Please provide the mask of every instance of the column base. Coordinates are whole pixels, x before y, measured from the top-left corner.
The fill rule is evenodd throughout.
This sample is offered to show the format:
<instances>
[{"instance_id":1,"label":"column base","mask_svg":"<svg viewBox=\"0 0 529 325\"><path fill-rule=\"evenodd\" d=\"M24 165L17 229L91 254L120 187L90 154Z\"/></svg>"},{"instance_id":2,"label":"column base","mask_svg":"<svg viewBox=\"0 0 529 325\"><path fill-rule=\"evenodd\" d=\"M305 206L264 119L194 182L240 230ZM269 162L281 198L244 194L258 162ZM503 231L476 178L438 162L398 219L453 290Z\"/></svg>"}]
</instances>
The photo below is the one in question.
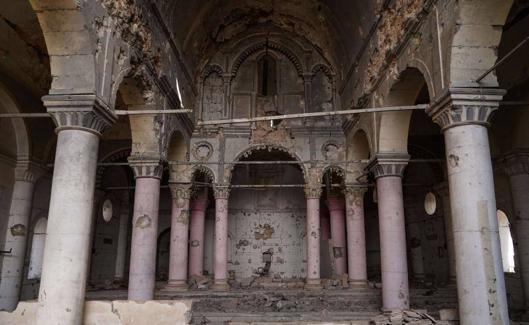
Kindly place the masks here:
<instances>
[{"instance_id":1,"label":"column base","mask_svg":"<svg viewBox=\"0 0 529 325\"><path fill-rule=\"evenodd\" d=\"M165 287L161 290L176 291L187 291L188 289L188 285L186 281L184 280L169 280Z\"/></svg>"},{"instance_id":2,"label":"column base","mask_svg":"<svg viewBox=\"0 0 529 325\"><path fill-rule=\"evenodd\" d=\"M211 287L212 290L217 291L229 291L230 289L230 287L226 279L216 279L215 278L214 283Z\"/></svg>"},{"instance_id":3,"label":"column base","mask_svg":"<svg viewBox=\"0 0 529 325\"><path fill-rule=\"evenodd\" d=\"M368 286L368 281L366 280L357 280L349 279L349 288L367 288Z\"/></svg>"},{"instance_id":4,"label":"column base","mask_svg":"<svg viewBox=\"0 0 529 325\"><path fill-rule=\"evenodd\" d=\"M304 287L305 289L312 290L322 290L323 288L323 287L321 283L321 279L317 278L319 279L306 279L306 283Z\"/></svg>"}]
</instances>

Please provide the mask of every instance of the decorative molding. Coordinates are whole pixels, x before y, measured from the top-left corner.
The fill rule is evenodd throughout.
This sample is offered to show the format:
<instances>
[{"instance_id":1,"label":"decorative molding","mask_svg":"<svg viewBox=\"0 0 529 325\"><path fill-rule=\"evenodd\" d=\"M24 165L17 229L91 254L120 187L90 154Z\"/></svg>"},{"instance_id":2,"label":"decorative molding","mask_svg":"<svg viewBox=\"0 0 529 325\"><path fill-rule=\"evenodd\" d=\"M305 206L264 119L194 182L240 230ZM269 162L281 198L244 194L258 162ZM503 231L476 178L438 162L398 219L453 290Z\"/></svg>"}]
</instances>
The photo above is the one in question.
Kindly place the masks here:
<instances>
[{"instance_id":1,"label":"decorative molding","mask_svg":"<svg viewBox=\"0 0 529 325\"><path fill-rule=\"evenodd\" d=\"M328 140L323 144L321 148L321 152L326 161L334 161L339 160L340 152L344 150L343 145L342 145L337 142L333 140Z\"/></svg>"},{"instance_id":2,"label":"decorative molding","mask_svg":"<svg viewBox=\"0 0 529 325\"><path fill-rule=\"evenodd\" d=\"M451 88L446 91L437 99L432 104L426 111L436 124L440 125L443 131L452 127L471 124L489 126L488 121L493 111L499 108L500 103L506 91L498 88Z\"/></svg>"},{"instance_id":3,"label":"decorative molding","mask_svg":"<svg viewBox=\"0 0 529 325\"><path fill-rule=\"evenodd\" d=\"M111 109L98 97L92 94L67 95L57 94L47 95L42 98L43 102L56 125L57 125L56 132L67 129L76 129L85 130L99 135L112 126L117 121L117 117Z\"/></svg>"},{"instance_id":4,"label":"decorative molding","mask_svg":"<svg viewBox=\"0 0 529 325\"><path fill-rule=\"evenodd\" d=\"M213 147L209 142L205 141L200 141L196 143L195 143L191 152L192 152L193 157L197 160L201 162L204 162L208 160L212 155L214 151Z\"/></svg>"},{"instance_id":5,"label":"decorative molding","mask_svg":"<svg viewBox=\"0 0 529 325\"><path fill-rule=\"evenodd\" d=\"M43 166L33 162L29 161L18 161L15 168L15 181L22 181L26 182L35 183L39 178L47 173L47 169Z\"/></svg>"},{"instance_id":6,"label":"decorative molding","mask_svg":"<svg viewBox=\"0 0 529 325\"><path fill-rule=\"evenodd\" d=\"M321 186L305 186L304 190L307 199L318 199L320 198L322 193L322 189Z\"/></svg>"},{"instance_id":7,"label":"decorative molding","mask_svg":"<svg viewBox=\"0 0 529 325\"><path fill-rule=\"evenodd\" d=\"M161 179L163 171L163 167L159 160L140 160L136 158L129 157L128 161L130 166L133 170L135 178L156 178Z\"/></svg>"},{"instance_id":8,"label":"decorative molding","mask_svg":"<svg viewBox=\"0 0 529 325\"><path fill-rule=\"evenodd\" d=\"M168 183L171 193L172 199L181 200L188 200L191 198L192 194L192 184L190 183Z\"/></svg>"},{"instance_id":9,"label":"decorative molding","mask_svg":"<svg viewBox=\"0 0 529 325\"><path fill-rule=\"evenodd\" d=\"M365 194L366 193L368 189L366 185L364 184L346 184L346 185L343 190L343 193L347 200L348 197L352 197L356 200L357 199L363 199Z\"/></svg>"},{"instance_id":10,"label":"decorative molding","mask_svg":"<svg viewBox=\"0 0 529 325\"><path fill-rule=\"evenodd\" d=\"M375 178L385 177L392 176L403 177L403 174L406 167L410 158L409 154L377 154L367 166L367 170L371 171L374 174Z\"/></svg>"},{"instance_id":11,"label":"decorative molding","mask_svg":"<svg viewBox=\"0 0 529 325\"><path fill-rule=\"evenodd\" d=\"M230 187L227 185L222 185L218 184L213 187L214 195L215 199L228 199L230 194Z\"/></svg>"}]
</instances>

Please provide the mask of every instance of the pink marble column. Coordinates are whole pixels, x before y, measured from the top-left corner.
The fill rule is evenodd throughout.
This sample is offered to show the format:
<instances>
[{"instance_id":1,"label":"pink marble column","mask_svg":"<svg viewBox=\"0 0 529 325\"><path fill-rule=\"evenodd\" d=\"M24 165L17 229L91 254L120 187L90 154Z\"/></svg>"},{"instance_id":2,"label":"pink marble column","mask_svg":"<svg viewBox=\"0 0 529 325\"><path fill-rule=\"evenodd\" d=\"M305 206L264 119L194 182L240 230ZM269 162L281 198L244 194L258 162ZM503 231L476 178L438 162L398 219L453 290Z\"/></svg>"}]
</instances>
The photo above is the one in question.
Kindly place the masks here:
<instances>
[{"instance_id":1,"label":"pink marble column","mask_svg":"<svg viewBox=\"0 0 529 325\"><path fill-rule=\"evenodd\" d=\"M337 275L341 275L347 273L347 257L346 242L345 213L345 206L343 198L332 197L328 197L327 204L330 214L331 234L331 238L333 250L333 256L335 267L335 271Z\"/></svg>"},{"instance_id":2,"label":"pink marble column","mask_svg":"<svg viewBox=\"0 0 529 325\"><path fill-rule=\"evenodd\" d=\"M187 290L188 249L189 223L189 203L191 188L191 184L171 183L169 185L172 197L171 233L168 282L166 288L172 290Z\"/></svg>"},{"instance_id":3,"label":"pink marble column","mask_svg":"<svg viewBox=\"0 0 529 325\"><path fill-rule=\"evenodd\" d=\"M305 191L307 199L307 235L306 233L307 241L307 275L305 288L310 289L321 289L320 268L320 227L319 223L321 187L316 186L314 187L306 187Z\"/></svg>"},{"instance_id":4,"label":"pink marble column","mask_svg":"<svg viewBox=\"0 0 529 325\"><path fill-rule=\"evenodd\" d=\"M345 190L347 239L349 285L352 287L358 286L362 287L367 285L366 243L365 236L364 211L364 195L366 191L365 187L348 186Z\"/></svg>"},{"instance_id":5,"label":"pink marble column","mask_svg":"<svg viewBox=\"0 0 529 325\"><path fill-rule=\"evenodd\" d=\"M189 276L199 276L203 275L204 251L204 241L205 219L205 213L209 203L206 194L202 194L193 200L191 204L190 240L189 251Z\"/></svg>"},{"instance_id":6,"label":"pink marble column","mask_svg":"<svg viewBox=\"0 0 529 325\"><path fill-rule=\"evenodd\" d=\"M215 202L215 246L214 251L215 255L214 260L214 283L212 288L215 290L222 291L229 290L227 265L228 255L228 199L230 190L228 186L217 186L214 188Z\"/></svg>"},{"instance_id":7,"label":"pink marble column","mask_svg":"<svg viewBox=\"0 0 529 325\"><path fill-rule=\"evenodd\" d=\"M402 174L407 163L408 156L399 157L377 158L369 168L375 173L378 199L378 209L380 240L381 260L383 310L402 310L409 309L409 293L406 242L405 223L402 186Z\"/></svg>"},{"instance_id":8,"label":"pink marble column","mask_svg":"<svg viewBox=\"0 0 529 325\"><path fill-rule=\"evenodd\" d=\"M159 210L160 179L162 172L162 167L156 162L136 162L129 160L134 171L136 179L136 183L132 227L132 236L129 278L128 295L128 299L141 301L148 300L153 300L155 287L155 277L157 246L158 214Z\"/></svg>"}]
</instances>

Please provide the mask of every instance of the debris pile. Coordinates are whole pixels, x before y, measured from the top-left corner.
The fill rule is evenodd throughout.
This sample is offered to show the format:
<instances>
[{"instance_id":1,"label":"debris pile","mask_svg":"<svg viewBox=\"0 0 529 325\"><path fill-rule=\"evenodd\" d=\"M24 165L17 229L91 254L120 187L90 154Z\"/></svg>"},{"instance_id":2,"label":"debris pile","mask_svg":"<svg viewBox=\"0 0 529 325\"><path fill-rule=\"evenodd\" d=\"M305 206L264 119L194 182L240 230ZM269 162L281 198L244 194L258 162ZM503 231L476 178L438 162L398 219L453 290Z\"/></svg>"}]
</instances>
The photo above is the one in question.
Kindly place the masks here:
<instances>
[{"instance_id":1,"label":"debris pile","mask_svg":"<svg viewBox=\"0 0 529 325\"><path fill-rule=\"evenodd\" d=\"M432 317L425 312L410 310L405 310L403 311L394 311L390 313L376 316L370 320L370 325L427 325L436 324L436 325L447 324L444 322L437 321Z\"/></svg>"}]
</instances>

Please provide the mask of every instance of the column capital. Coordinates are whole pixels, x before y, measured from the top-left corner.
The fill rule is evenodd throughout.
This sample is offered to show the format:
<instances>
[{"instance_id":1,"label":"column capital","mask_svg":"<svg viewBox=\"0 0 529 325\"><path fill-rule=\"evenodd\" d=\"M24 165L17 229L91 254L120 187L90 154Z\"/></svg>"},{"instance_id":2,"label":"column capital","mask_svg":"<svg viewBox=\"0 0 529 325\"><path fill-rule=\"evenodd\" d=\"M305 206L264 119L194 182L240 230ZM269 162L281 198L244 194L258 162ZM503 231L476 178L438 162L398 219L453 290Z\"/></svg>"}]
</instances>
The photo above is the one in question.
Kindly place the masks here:
<instances>
[{"instance_id":1,"label":"column capital","mask_svg":"<svg viewBox=\"0 0 529 325\"><path fill-rule=\"evenodd\" d=\"M346 184L343 190L343 192L346 197L348 196L352 196L355 198L363 198L368 189L367 184Z\"/></svg>"},{"instance_id":2,"label":"column capital","mask_svg":"<svg viewBox=\"0 0 529 325\"><path fill-rule=\"evenodd\" d=\"M91 94L72 94L68 95L60 94L47 95L42 98L43 102L56 125L56 132L68 129L76 129L88 131L94 133L98 136L111 126L117 121L117 117L113 111L99 98L95 95Z\"/></svg>"},{"instance_id":3,"label":"column capital","mask_svg":"<svg viewBox=\"0 0 529 325\"><path fill-rule=\"evenodd\" d=\"M403 174L406 167L410 158L409 154L379 153L374 157L368 165L366 169L374 173L375 178L391 176L403 177Z\"/></svg>"},{"instance_id":4,"label":"column capital","mask_svg":"<svg viewBox=\"0 0 529 325\"><path fill-rule=\"evenodd\" d=\"M321 186L317 185L312 186L308 185L304 187L305 194L307 199L318 199L320 198L322 193L322 189Z\"/></svg>"},{"instance_id":5,"label":"column capital","mask_svg":"<svg viewBox=\"0 0 529 325\"><path fill-rule=\"evenodd\" d=\"M192 184L190 183L169 183L168 185L170 189L171 193L172 199L181 200L188 200L191 198L192 192Z\"/></svg>"},{"instance_id":6,"label":"column capital","mask_svg":"<svg viewBox=\"0 0 529 325\"><path fill-rule=\"evenodd\" d=\"M426 112L433 120L437 124L441 127L443 131L451 127L471 124L489 126L488 121L492 112L499 108L500 103L506 91L498 88L450 88L436 99L426 111Z\"/></svg>"},{"instance_id":7,"label":"column capital","mask_svg":"<svg viewBox=\"0 0 529 325\"><path fill-rule=\"evenodd\" d=\"M507 176L512 176L524 174L529 174L529 152L525 151L517 151L508 154L501 158L498 162Z\"/></svg>"},{"instance_id":8,"label":"column capital","mask_svg":"<svg viewBox=\"0 0 529 325\"><path fill-rule=\"evenodd\" d=\"M128 158L129 165L133 170L135 178L156 178L161 179L163 170L163 166L161 164L159 160L155 159L150 160L144 159L140 159L133 157Z\"/></svg>"},{"instance_id":9,"label":"column capital","mask_svg":"<svg viewBox=\"0 0 529 325\"><path fill-rule=\"evenodd\" d=\"M47 169L41 165L28 160L22 161L17 161L15 169L15 181L22 181L27 182L34 183L42 176L47 173Z\"/></svg>"},{"instance_id":10,"label":"column capital","mask_svg":"<svg viewBox=\"0 0 529 325\"><path fill-rule=\"evenodd\" d=\"M213 187L214 195L215 199L228 199L230 194L230 189L229 185L224 185L218 184Z\"/></svg>"}]
</instances>

